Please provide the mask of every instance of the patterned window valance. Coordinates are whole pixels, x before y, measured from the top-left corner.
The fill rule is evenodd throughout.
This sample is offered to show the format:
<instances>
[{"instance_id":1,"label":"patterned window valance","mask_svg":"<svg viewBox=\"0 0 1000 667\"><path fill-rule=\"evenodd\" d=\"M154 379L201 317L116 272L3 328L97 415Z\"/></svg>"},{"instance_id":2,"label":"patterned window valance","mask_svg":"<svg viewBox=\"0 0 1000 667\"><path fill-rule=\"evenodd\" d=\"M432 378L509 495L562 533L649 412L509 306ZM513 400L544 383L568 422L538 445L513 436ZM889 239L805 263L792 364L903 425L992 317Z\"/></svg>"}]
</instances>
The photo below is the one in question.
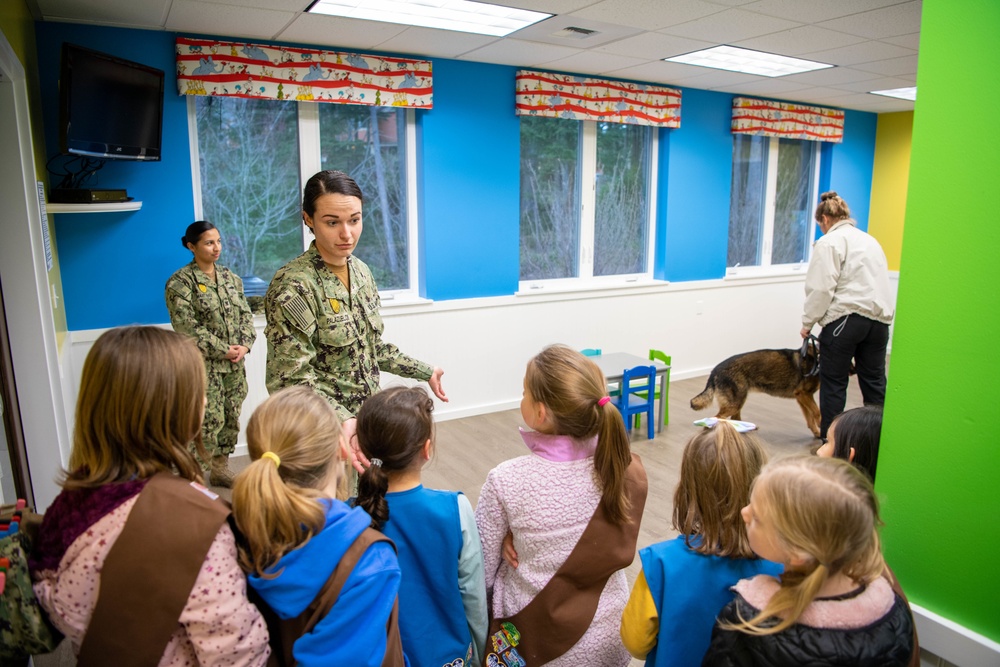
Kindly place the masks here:
<instances>
[{"instance_id":1,"label":"patterned window valance","mask_svg":"<svg viewBox=\"0 0 1000 667\"><path fill-rule=\"evenodd\" d=\"M844 111L835 109L741 97L737 97L733 99L732 132L776 137L839 143L843 141L844 121Z\"/></svg>"},{"instance_id":2,"label":"patterned window valance","mask_svg":"<svg viewBox=\"0 0 1000 667\"><path fill-rule=\"evenodd\" d=\"M176 41L178 93L182 95L213 95L283 100L327 102L364 105L432 108L432 74L430 61L374 56L312 49L178 37Z\"/></svg>"},{"instance_id":3,"label":"patterned window valance","mask_svg":"<svg viewBox=\"0 0 1000 667\"><path fill-rule=\"evenodd\" d=\"M675 128L680 126L681 92L676 89L660 86L622 82L611 80L524 70L519 70L516 75L516 114L598 121Z\"/></svg>"}]
</instances>

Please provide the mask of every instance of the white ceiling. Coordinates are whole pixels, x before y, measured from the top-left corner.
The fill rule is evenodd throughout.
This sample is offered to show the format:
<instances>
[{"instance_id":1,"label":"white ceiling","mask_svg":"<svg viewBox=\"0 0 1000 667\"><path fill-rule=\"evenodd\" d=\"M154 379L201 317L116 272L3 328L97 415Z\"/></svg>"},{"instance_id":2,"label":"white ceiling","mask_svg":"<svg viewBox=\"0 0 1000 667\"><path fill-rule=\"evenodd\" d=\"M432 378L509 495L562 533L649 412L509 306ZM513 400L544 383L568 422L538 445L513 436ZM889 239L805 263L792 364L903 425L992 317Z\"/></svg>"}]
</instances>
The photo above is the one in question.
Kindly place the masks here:
<instances>
[{"instance_id":1,"label":"white ceiling","mask_svg":"<svg viewBox=\"0 0 1000 667\"><path fill-rule=\"evenodd\" d=\"M867 91L915 86L922 0L501 0L500 4L554 14L552 18L503 38L303 13L312 0L27 0L38 19L309 44L361 51L456 59L603 76L789 100L878 113L913 110L913 102L873 95ZM834 64L834 68L776 78L770 78L665 62L661 59L720 44L726 44ZM598 31L584 40L552 36L567 25Z\"/></svg>"}]
</instances>

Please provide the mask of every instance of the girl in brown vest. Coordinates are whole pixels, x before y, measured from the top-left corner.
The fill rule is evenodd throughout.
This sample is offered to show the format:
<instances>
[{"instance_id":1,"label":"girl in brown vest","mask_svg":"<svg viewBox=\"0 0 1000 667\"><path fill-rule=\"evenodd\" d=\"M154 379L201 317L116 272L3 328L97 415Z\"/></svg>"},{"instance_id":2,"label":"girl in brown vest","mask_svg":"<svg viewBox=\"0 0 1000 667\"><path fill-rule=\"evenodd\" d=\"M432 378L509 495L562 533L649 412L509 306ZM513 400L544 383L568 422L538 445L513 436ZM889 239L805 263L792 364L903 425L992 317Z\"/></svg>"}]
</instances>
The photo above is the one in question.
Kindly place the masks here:
<instances>
[{"instance_id":1,"label":"girl in brown vest","mask_svg":"<svg viewBox=\"0 0 1000 667\"><path fill-rule=\"evenodd\" d=\"M77 408L73 447L61 493L47 510L31 564L37 597L55 626L71 641L80 665L263 665L267 657L267 631L259 612L247 601L245 579L238 563L235 537L226 520L230 510L201 485L201 467L189 447L190 442L204 456L201 440L202 417L205 407L205 369L195 342L180 334L154 327L128 327L109 330L97 339L84 364Z\"/></svg>"},{"instance_id":2,"label":"girl in brown vest","mask_svg":"<svg viewBox=\"0 0 1000 667\"><path fill-rule=\"evenodd\" d=\"M521 414L531 431L520 432L531 454L503 462L489 473L475 511L483 546L487 587L492 593L492 618L486 649L488 665L528 664L626 666L631 660L619 635L620 618L629 593L623 568L632 562L646 493L646 476L639 459L632 455L622 416L608 398L604 377L599 368L582 354L564 346L550 346L531 360L526 369ZM511 531L518 565L508 565L501 557L503 539Z\"/></svg>"}]
</instances>

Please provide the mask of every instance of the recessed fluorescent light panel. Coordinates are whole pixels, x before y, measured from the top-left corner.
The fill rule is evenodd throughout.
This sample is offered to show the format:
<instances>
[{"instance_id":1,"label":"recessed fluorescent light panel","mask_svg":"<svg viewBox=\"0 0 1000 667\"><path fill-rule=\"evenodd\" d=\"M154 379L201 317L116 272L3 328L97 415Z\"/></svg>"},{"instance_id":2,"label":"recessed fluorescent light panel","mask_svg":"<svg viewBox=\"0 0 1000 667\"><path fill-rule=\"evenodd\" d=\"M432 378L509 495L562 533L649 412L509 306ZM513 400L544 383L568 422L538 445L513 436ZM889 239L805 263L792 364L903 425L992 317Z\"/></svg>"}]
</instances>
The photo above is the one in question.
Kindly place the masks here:
<instances>
[{"instance_id":1,"label":"recessed fluorescent light panel","mask_svg":"<svg viewBox=\"0 0 1000 667\"><path fill-rule=\"evenodd\" d=\"M669 62L681 63L770 77L777 77L833 67L833 65L777 55L769 53L723 45L712 48L664 59Z\"/></svg>"},{"instance_id":2,"label":"recessed fluorescent light panel","mask_svg":"<svg viewBox=\"0 0 1000 667\"><path fill-rule=\"evenodd\" d=\"M311 13L322 14L424 27L489 35L501 37L552 16L549 14L465 0L317 0L307 11Z\"/></svg>"},{"instance_id":3,"label":"recessed fluorescent light panel","mask_svg":"<svg viewBox=\"0 0 1000 667\"><path fill-rule=\"evenodd\" d=\"M916 87L906 87L908 88L903 88L875 91L870 91L871 94L879 95L897 98L911 101L915 101L917 89Z\"/></svg>"}]
</instances>

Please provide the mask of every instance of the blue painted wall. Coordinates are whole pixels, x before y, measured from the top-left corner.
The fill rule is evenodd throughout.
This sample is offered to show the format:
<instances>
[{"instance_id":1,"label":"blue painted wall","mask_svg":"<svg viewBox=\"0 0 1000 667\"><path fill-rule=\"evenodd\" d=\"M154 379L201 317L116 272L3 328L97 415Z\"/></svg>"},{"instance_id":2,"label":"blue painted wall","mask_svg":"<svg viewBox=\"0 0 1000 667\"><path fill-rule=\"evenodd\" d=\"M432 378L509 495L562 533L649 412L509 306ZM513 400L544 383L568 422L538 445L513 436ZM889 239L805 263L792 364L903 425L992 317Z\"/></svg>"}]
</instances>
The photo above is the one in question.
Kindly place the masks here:
<instances>
[{"instance_id":1,"label":"blue painted wall","mask_svg":"<svg viewBox=\"0 0 1000 667\"><path fill-rule=\"evenodd\" d=\"M35 24L48 156L58 153L58 74L61 43L67 41L158 67L166 72L162 161L157 163L108 162L94 187L124 187L144 205L134 213L55 215L55 224L70 331L131 324L168 322L162 289L169 275L191 257L178 240L194 216L186 100L175 93L174 34L47 22ZM519 125L513 111L514 67L434 59L435 107L418 113L420 294L438 300L507 295L516 292L519 274ZM732 151L730 124L732 95L686 88L682 90L682 126L676 130L661 130L654 275L662 280L681 281L721 278L725 275ZM877 115L847 111L844 144L823 146L821 184L842 193L862 227L867 227ZM467 93L472 82L476 94Z\"/></svg>"},{"instance_id":2,"label":"blue painted wall","mask_svg":"<svg viewBox=\"0 0 1000 667\"><path fill-rule=\"evenodd\" d=\"M517 289L519 277L519 123L514 113L515 68L450 60L434 60L434 109L418 113L421 125L422 158L419 169L422 179L421 208L422 250L425 280L423 294L429 298L442 300L513 294ZM475 94L468 92L473 81Z\"/></svg>"}]
</instances>

